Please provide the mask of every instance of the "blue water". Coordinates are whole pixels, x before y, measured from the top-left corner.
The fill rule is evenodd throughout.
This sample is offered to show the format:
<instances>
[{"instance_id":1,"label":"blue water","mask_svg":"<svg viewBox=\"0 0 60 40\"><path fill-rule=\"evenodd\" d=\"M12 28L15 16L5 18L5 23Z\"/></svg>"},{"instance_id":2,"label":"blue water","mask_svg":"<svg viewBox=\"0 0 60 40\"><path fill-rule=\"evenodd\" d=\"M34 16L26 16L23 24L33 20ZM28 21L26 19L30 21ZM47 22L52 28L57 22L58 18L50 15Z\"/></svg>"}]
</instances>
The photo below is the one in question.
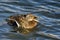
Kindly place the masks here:
<instances>
[{"instance_id":1,"label":"blue water","mask_svg":"<svg viewBox=\"0 0 60 40\"><path fill-rule=\"evenodd\" d=\"M0 40L58 40L59 39L60 40L60 0L0 0ZM36 32L31 33L27 35L24 35L19 33L10 32L11 30L14 30L7 24L7 22L4 20L9 17L10 15L15 15L15 14L27 14L27 13L31 13L37 16L40 24L38 25L38 30L36 30ZM57 38L53 38L53 37L47 36L49 32L49 34L52 34L57 36ZM45 35L41 36L43 31L43 34ZM55 36L54 37L55 37Z\"/></svg>"}]
</instances>

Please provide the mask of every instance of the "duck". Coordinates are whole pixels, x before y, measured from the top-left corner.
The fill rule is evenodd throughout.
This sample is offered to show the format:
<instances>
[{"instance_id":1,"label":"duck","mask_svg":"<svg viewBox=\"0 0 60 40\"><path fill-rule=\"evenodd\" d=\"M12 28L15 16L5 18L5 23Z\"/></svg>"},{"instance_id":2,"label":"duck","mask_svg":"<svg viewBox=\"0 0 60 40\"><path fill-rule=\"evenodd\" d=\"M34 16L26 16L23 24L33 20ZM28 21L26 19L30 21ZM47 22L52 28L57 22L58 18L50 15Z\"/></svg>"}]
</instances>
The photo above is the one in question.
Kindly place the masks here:
<instances>
[{"instance_id":1,"label":"duck","mask_svg":"<svg viewBox=\"0 0 60 40\"><path fill-rule=\"evenodd\" d=\"M13 15L8 18L8 22L10 26L11 24L13 27L13 25L17 27L19 29L21 29L25 31L25 30L29 32L28 30L34 29L37 25L38 23L37 16L34 15L30 13L31 14L25 14L17 15Z\"/></svg>"}]
</instances>

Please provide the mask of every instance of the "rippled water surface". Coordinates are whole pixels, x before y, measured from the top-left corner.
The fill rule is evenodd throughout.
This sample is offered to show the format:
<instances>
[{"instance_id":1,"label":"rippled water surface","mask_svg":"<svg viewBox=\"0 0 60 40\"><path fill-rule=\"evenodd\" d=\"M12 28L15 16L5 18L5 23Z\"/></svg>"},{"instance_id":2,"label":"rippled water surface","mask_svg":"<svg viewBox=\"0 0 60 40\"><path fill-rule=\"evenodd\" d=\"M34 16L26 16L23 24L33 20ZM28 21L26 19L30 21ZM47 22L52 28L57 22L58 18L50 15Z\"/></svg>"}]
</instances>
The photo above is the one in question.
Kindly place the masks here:
<instances>
[{"instance_id":1,"label":"rippled water surface","mask_svg":"<svg viewBox=\"0 0 60 40\"><path fill-rule=\"evenodd\" d=\"M0 0L0 40L60 40L60 0ZM5 20L7 17L8 19L8 16L16 14L28 14L26 13L31 13L39 17L38 18L40 24L38 26L38 30L35 30L37 31L27 35L23 35L18 33L11 32L9 31L13 30L7 23ZM50 36L47 35L51 34L50 35ZM51 37L51 35L52 35L52 36Z\"/></svg>"}]
</instances>

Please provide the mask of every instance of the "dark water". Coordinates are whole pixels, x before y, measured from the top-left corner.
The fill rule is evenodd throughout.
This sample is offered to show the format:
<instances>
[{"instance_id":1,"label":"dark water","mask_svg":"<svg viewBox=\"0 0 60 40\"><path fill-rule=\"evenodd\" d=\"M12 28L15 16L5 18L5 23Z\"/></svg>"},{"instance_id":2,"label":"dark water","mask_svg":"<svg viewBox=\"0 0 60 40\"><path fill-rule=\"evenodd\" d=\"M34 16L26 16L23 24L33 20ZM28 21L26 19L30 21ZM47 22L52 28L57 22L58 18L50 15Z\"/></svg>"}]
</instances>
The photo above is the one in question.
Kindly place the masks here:
<instances>
[{"instance_id":1,"label":"dark water","mask_svg":"<svg viewBox=\"0 0 60 40\"><path fill-rule=\"evenodd\" d=\"M0 0L0 40L58 40L59 39L60 40L60 0ZM26 13L31 13L37 16L38 16L38 19L40 24L39 26L39 30L38 30L35 33L33 32L34 33L28 34L28 35L23 35L18 33L10 32L11 30L14 30L8 25L7 22L5 21L6 18L11 15L14 15L14 14L26 14ZM48 36L48 34L52 34L52 36ZM44 33L42 34L42 33ZM55 35L55 36L54 35ZM53 37L52 37L53 36Z\"/></svg>"}]
</instances>

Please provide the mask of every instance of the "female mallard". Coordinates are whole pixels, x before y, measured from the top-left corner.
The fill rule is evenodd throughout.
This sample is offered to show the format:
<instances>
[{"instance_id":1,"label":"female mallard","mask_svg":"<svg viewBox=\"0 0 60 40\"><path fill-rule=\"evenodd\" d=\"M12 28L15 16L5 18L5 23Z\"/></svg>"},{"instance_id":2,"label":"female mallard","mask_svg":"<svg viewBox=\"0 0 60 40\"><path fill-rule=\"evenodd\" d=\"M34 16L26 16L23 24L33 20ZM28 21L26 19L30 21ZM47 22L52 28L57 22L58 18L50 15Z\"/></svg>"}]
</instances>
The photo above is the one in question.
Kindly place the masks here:
<instances>
[{"instance_id":1,"label":"female mallard","mask_svg":"<svg viewBox=\"0 0 60 40\"><path fill-rule=\"evenodd\" d=\"M17 29L18 28L22 29L20 28L27 30L28 30L32 29L36 27L38 23L37 17L32 14L28 14L24 15L20 15L10 16L8 20L10 21L8 23L11 25L15 25L13 26L17 25ZM17 24L14 24L15 23Z\"/></svg>"}]
</instances>

